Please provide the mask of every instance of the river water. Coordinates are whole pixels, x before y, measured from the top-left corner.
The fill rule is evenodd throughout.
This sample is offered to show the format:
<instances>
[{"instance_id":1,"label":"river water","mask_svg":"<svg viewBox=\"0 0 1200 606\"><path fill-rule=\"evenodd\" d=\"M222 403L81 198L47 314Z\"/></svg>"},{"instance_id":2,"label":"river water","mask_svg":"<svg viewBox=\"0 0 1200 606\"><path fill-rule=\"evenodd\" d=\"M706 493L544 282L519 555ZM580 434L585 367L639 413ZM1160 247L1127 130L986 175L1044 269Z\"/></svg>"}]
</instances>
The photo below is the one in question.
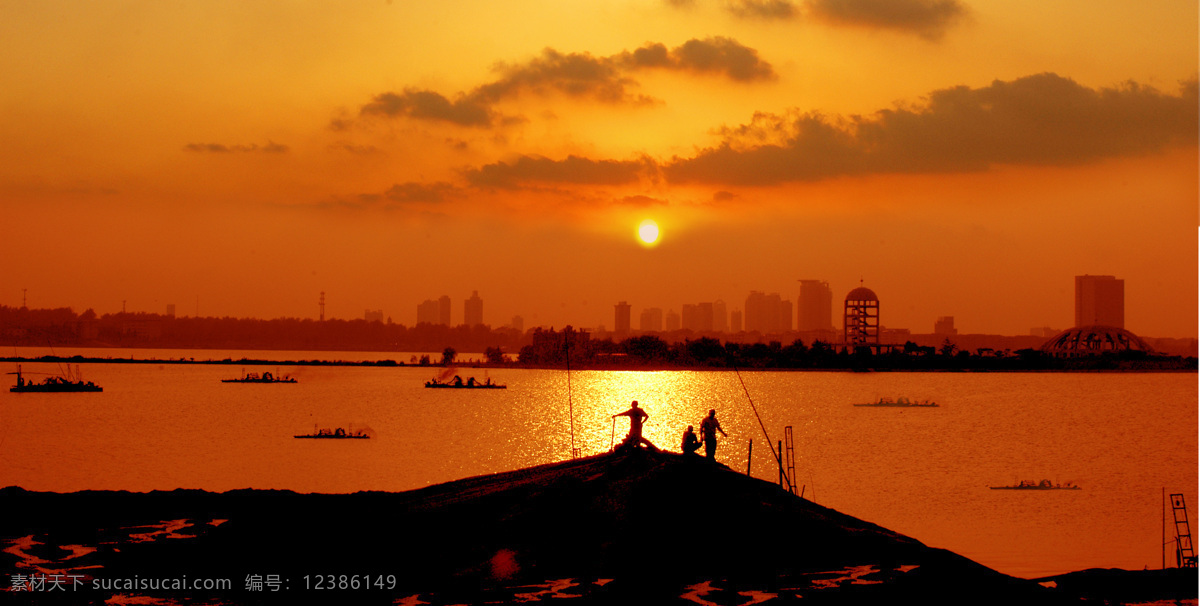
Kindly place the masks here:
<instances>
[{"instance_id":1,"label":"river water","mask_svg":"<svg viewBox=\"0 0 1200 606\"><path fill-rule=\"evenodd\" d=\"M626 418L610 419L636 399L650 415L644 435L658 446L678 451L681 432L714 408L728 437L720 443L717 460L744 474L752 439L751 475L776 482L779 470L766 444L784 439L785 427L792 427L796 478L806 498L1025 579L1089 568L1158 568L1162 562L1163 492L1183 494L1195 520L1197 499L1197 376L1193 373L890 373L710 371L583 371L459 368L459 374L508 384L504 390L434 390L422 386L441 369L412 367L322 367L83 363L83 377L103 386L103 393L37 394L0 392L0 483L39 491L200 489L218 491L247 488L339 493L367 490L402 491L466 477L568 459L573 445L585 455L603 452L628 429ZM136 358L409 360L409 354L325 352L231 352L139 350L58 350L55 354ZM296 440L292 435L336 427L370 428L372 440ZM1079 484L1081 490L1029 491L992 490L988 487L1041 479ZM940 407L914 409L853 407L883 396L934 400ZM298 383L266 385L221 383L246 371L291 374ZM24 363L24 372L61 373L59 364ZM23 358L50 352L17 349ZM738 520L720 520L733 533Z\"/></svg>"}]
</instances>

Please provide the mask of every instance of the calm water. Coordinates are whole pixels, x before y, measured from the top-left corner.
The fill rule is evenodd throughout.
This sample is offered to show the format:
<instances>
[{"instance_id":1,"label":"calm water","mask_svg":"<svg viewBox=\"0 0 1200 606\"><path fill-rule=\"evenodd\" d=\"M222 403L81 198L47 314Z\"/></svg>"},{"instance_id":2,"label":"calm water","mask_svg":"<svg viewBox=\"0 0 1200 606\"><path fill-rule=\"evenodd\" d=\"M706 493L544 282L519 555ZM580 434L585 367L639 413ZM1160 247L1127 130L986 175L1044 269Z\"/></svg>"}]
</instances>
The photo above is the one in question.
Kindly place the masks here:
<instances>
[{"instance_id":1,"label":"calm water","mask_svg":"<svg viewBox=\"0 0 1200 606\"><path fill-rule=\"evenodd\" d=\"M637 399L650 415L644 433L655 444L677 450L681 431L714 407L729 437L720 445L718 460L744 473L749 439L753 439L752 475L775 481L778 472L737 374L730 372L571 372L570 400L565 371L460 369L460 374L508 384L507 390L427 390L422 386L438 369L330 367L249 368L293 374L298 384L250 385L220 383L241 374L240 366L84 364L83 376L105 387L100 394L0 394L0 484L45 491L268 488L312 492L395 491L569 458L573 406L575 444L585 455L607 451L614 437L611 416ZM742 379L774 443L792 425L798 481L816 502L954 552L1015 576L1033 577L1093 567L1156 568L1161 562L1162 490L1184 493L1193 520L1197 518L1197 378L1195 374L1033 374L743 372ZM74 350L66 352L143 358L404 359L390 354ZM295 440L315 427L370 427L377 439L348 441ZM852 407L883 396L935 399L942 407L916 410ZM994 491L987 487L1043 478L1082 485L1080 491ZM55 364L23 364L25 372L60 372ZM615 427L618 442L628 425L622 417ZM732 532L738 521L723 520Z\"/></svg>"}]
</instances>

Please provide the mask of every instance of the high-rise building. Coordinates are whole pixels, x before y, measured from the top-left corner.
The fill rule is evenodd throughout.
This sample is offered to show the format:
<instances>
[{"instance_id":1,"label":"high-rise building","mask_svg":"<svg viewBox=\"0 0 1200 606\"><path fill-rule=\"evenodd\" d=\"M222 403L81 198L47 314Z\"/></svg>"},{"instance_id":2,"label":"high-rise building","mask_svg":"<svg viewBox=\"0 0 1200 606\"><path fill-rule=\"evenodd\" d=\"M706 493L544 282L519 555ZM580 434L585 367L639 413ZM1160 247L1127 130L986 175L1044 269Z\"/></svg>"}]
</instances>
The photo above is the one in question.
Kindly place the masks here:
<instances>
[{"instance_id":1,"label":"high-rise building","mask_svg":"<svg viewBox=\"0 0 1200 606\"><path fill-rule=\"evenodd\" d=\"M734 309L730 314L730 331L736 333L743 331L743 311Z\"/></svg>"},{"instance_id":2,"label":"high-rise building","mask_svg":"<svg viewBox=\"0 0 1200 606\"><path fill-rule=\"evenodd\" d=\"M1108 275L1099 276L1084 275L1075 277L1075 327L1100 325L1124 329L1124 281Z\"/></svg>"},{"instance_id":3,"label":"high-rise building","mask_svg":"<svg viewBox=\"0 0 1200 606\"><path fill-rule=\"evenodd\" d=\"M433 300L425 300L417 307L417 324L438 324L440 315L438 302Z\"/></svg>"},{"instance_id":4,"label":"high-rise building","mask_svg":"<svg viewBox=\"0 0 1200 606\"><path fill-rule=\"evenodd\" d=\"M174 318L176 315L176 304L168 304L166 307L166 315L171 318Z\"/></svg>"},{"instance_id":5,"label":"high-rise building","mask_svg":"<svg viewBox=\"0 0 1200 606\"><path fill-rule=\"evenodd\" d=\"M524 321L523 317L519 315L515 315L512 319L510 325L512 328L520 332L524 332Z\"/></svg>"},{"instance_id":6,"label":"high-rise building","mask_svg":"<svg viewBox=\"0 0 1200 606\"><path fill-rule=\"evenodd\" d=\"M658 332L663 330L663 312L661 308L646 308L641 312L639 328L643 331L651 331Z\"/></svg>"},{"instance_id":7,"label":"high-rise building","mask_svg":"<svg viewBox=\"0 0 1200 606\"><path fill-rule=\"evenodd\" d=\"M716 332L727 332L729 328L728 314L726 310L726 303L719 299L713 302L712 307L713 322L712 329Z\"/></svg>"},{"instance_id":8,"label":"high-rise building","mask_svg":"<svg viewBox=\"0 0 1200 606\"><path fill-rule=\"evenodd\" d=\"M751 291L745 301L745 306L744 319L746 331L755 331L764 332L767 325L767 299L764 293L757 291Z\"/></svg>"},{"instance_id":9,"label":"high-rise building","mask_svg":"<svg viewBox=\"0 0 1200 606\"><path fill-rule=\"evenodd\" d=\"M681 328L685 330L700 331L700 310L698 305L692 304L683 304L681 311Z\"/></svg>"},{"instance_id":10,"label":"high-rise building","mask_svg":"<svg viewBox=\"0 0 1200 606\"><path fill-rule=\"evenodd\" d=\"M791 329L792 304L782 299L778 293L765 294L758 291L752 291L746 300L744 318L746 331L755 331L767 334Z\"/></svg>"},{"instance_id":11,"label":"high-rise building","mask_svg":"<svg viewBox=\"0 0 1200 606\"><path fill-rule=\"evenodd\" d=\"M448 296L444 295L438 299L438 323L442 325L449 326L451 325L451 300Z\"/></svg>"},{"instance_id":12,"label":"high-rise building","mask_svg":"<svg viewBox=\"0 0 1200 606\"><path fill-rule=\"evenodd\" d=\"M680 315L673 310L669 310L666 312L665 325L665 331L675 331L680 329L681 324L680 319Z\"/></svg>"},{"instance_id":13,"label":"high-rise building","mask_svg":"<svg viewBox=\"0 0 1200 606\"><path fill-rule=\"evenodd\" d=\"M615 305L614 332L618 334L626 334L630 332L631 322L631 306L625 301L620 301Z\"/></svg>"},{"instance_id":14,"label":"high-rise building","mask_svg":"<svg viewBox=\"0 0 1200 606\"><path fill-rule=\"evenodd\" d=\"M952 336L957 335L957 330L954 326L954 316L944 316L942 317L938 317L935 323L933 331L935 335Z\"/></svg>"},{"instance_id":15,"label":"high-rise building","mask_svg":"<svg viewBox=\"0 0 1200 606\"><path fill-rule=\"evenodd\" d=\"M800 294L798 304L798 318L797 329L801 331L816 331L833 330L832 315L832 291L827 281L801 279L800 284Z\"/></svg>"},{"instance_id":16,"label":"high-rise building","mask_svg":"<svg viewBox=\"0 0 1200 606\"><path fill-rule=\"evenodd\" d=\"M383 322L383 310L373 310L367 309L364 313L364 320L368 322Z\"/></svg>"},{"instance_id":17,"label":"high-rise building","mask_svg":"<svg viewBox=\"0 0 1200 606\"><path fill-rule=\"evenodd\" d=\"M478 291L473 291L472 296L464 301L464 323L469 327L483 325L483 301L478 295Z\"/></svg>"},{"instance_id":18,"label":"high-rise building","mask_svg":"<svg viewBox=\"0 0 1200 606\"><path fill-rule=\"evenodd\" d=\"M684 304L682 308L682 328L687 330L708 333L713 331L714 323L714 304L710 302L704 302L696 304Z\"/></svg>"},{"instance_id":19,"label":"high-rise building","mask_svg":"<svg viewBox=\"0 0 1200 606\"><path fill-rule=\"evenodd\" d=\"M713 304L710 302L702 302L697 305L698 323L698 331L707 333L713 331L714 321L714 315Z\"/></svg>"}]
</instances>

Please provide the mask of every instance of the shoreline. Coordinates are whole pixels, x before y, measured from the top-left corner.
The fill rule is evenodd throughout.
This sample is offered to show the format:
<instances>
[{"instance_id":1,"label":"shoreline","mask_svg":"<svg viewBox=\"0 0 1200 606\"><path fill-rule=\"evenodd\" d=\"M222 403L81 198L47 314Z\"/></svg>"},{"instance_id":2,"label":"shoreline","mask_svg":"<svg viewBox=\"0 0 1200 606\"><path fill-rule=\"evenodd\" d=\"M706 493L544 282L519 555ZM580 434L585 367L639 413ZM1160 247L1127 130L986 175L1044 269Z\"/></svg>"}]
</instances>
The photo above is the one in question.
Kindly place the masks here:
<instances>
[{"instance_id":1,"label":"shoreline","mask_svg":"<svg viewBox=\"0 0 1200 606\"><path fill-rule=\"evenodd\" d=\"M559 587L542 595L546 602L569 596L586 598L579 603L677 602L690 591L708 591L706 600L723 606L743 603L748 591L777 596L773 603L809 602L843 604L917 601L934 604L1078 604L1086 598L1137 601L1196 598L1196 570L1140 571L1093 569L1028 580L1003 574L959 555L803 499L774 485L699 458L638 449L624 450L494 474L471 477L404 492L301 493L285 490L243 489L217 493L202 490L34 492L15 487L0 488L0 503L8 514L0 523L0 565L11 573L38 569L76 572L98 578L168 576L180 571L242 580L249 574L275 574L290 580L291 588L283 597L294 601L308 575L354 573L395 576L394 586L372 594L381 604L417 594L427 603L523 602L533 587ZM253 603L258 597L237 589L210 597Z\"/></svg>"},{"instance_id":2,"label":"shoreline","mask_svg":"<svg viewBox=\"0 0 1200 606\"><path fill-rule=\"evenodd\" d=\"M151 358L46 355L35 357L14 356L0 357L0 363L136 364L284 366L379 367L437 369L453 368L539 370L566 370L565 365L473 362L446 366L438 364L414 364L388 359L368 361L338 360L271 360L243 358L239 359ZM1200 368L1003 368L867 368L859 369L839 367L821 368L697 366L658 364L633 365L629 364L600 364L578 363L572 365L571 370L582 371L656 371L793 372L885 373L1085 373L1185 373L1196 374Z\"/></svg>"}]
</instances>

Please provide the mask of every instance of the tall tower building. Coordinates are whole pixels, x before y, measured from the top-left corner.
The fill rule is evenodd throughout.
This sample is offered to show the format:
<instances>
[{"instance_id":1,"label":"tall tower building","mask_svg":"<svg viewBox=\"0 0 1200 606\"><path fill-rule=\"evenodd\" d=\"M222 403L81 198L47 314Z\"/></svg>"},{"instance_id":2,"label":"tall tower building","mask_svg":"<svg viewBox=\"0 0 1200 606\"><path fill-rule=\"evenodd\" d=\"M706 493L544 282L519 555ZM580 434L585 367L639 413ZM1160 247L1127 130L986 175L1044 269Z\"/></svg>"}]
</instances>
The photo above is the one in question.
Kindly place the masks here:
<instances>
[{"instance_id":1,"label":"tall tower building","mask_svg":"<svg viewBox=\"0 0 1200 606\"><path fill-rule=\"evenodd\" d=\"M849 350L860 346L879 345L879 301L874 292L867 288L861 286L850 291L845 299L844 308L844 341Z\"/></svg>"},{"instance_id":2,"label":"tall tower building","mask_svg":"<svg viewBox=\"0 0 1200 606\"><path fill-rule=\"evenodd\" d=\"M444 295L438 299L438 323L442 325L449 326L451 325L451 300L448 296Z\"/></svg>"},{"instance_id":3,"label":"tall tower building","mask_svg":"<svg viewBox=\"0 0 1200 606\"><path fill-rule=\"evenodd\" d=\"M765 332L767 328L767 296L763 293L759 291L751 291L745 300L744 323L745 330L749 332L754 331Z\"/></svg>"},{"instance_id":4,"label":"tall tower building","mask_svg":"<svg viewBox=\"0 0 1200 606\"><path fill-rule=\"evenodd\" d=\"M756 331L764 333L775 333L791 329L791 319L792 307L790 301L784 301L778 293L765 294L758 291L752 291L748 296L745 303L744 321L746 331Z\"/></svg>"},{"instance_id":5,"label":"tall tower building","mask_svg":"<svg viewBox=\"0 0 1200 606\"><path fill-rule=\"evenodd\" d=\"M682 304L681 325L682 329L696 331L701 331L700 309L698 305L692 304Z\"/></svg>"},{"instance_id":6,"label":"tall tower building","mask_svg":"<svg viewBox=\"0 0 1200 606\"><path fill-rule=\"evenodd\" d=\"M483 301L478 295L477 291L473 291L472 296L464 301L464 324L470 327L481 325L483 324Z\"/></svg>"},{"instance_id":7,"label":"tall tower building","mask_svg":"<svg viewBox=\"0 0 1200 606\"><path fill-rule=\"evenodd\" d=\"M1075 327L1097 325L1124 328L1124 280L1117 279L1113 276L1101 276L1084 275L1075 277Z\"/></svg>"},{"instance_id":8,"label":"tall tower building","mask_svg":"<svg viewBox=\"0 0 1200 606\"><path fill-rule=\"evenodd\" d=\"M827 281L801 279L800 284L800 291L797 329L801 331L812 331L833 330L832 315L832 291Z\"/></svg>"},{"instance_id":9,"label":"tall tower building","mask_svg":"<svg viewBox=\"0 0 1200 606\"><path fill-rule=\"evenodd\" d=\"M730 314L730 331L736 333L743 332L743 311L734 309Z\"/></svg>"},{"instance_id":10,"label":"tall tower building","mask_svg":"<svg viewBox=\"0 0 1200 606\"><path fill-rule=\"evenodd\" d=\"M626 334L630 332L631 322L631 306L625 301L621 301L615 305L614 332L618 334Z\"/></svg>"},{"instance_id":11,"label":"tall tower building","mask_svg":"<svg viewBox=\"0 0 1200 606\"><path fill-rule=\"evenodd\" d=\"M639 328L643 331L648 331L659 332L663 330L663 312L661 308L645 308L640 315L640 323Z\"/></svg>"},{"instance_id":12,"label":"tall tower building","mask_svg":"<svg viewBox=\"0 0 1200 606\"><path fill-rule=\"evenodd\" d=\"M439 324L439 309L438 302L433 300L425 300L417 307L417 324Z\"/></svg>"},{"instance_id":13,"label":"tall tower building","mask_svg":"<svg viewBox=\"0 0 1200 606\"><path fill-rule=\"evenodd\" d=\"M943 316L937 318L934 327L934 335L953 336L957 335L957 330L954 325L954 316Z\"/></svg>"},{"instance_id":14,"label":"tall tower building","mask_svg":"<svg viewBox=\"0 0 1200 606\"><path fill-rule=\"evenodd\" d=\"M665 331L675 331L680 329L681 323L680 315L673 310L669 310L666 312L665 323Z\"/></svg>"},{"instance_id":15,"label":"tall tower building","mask_svg":"<svg viewBox=\"0 0 1200 606\"><path fill-rule=\"evenodd\" d=\"M722 300L718 299L712 303L712 311L713 321L712 330L716 332L728 332L729 326L728 312L726 310L726 303Z\"/></svg>"}]
</instances>

